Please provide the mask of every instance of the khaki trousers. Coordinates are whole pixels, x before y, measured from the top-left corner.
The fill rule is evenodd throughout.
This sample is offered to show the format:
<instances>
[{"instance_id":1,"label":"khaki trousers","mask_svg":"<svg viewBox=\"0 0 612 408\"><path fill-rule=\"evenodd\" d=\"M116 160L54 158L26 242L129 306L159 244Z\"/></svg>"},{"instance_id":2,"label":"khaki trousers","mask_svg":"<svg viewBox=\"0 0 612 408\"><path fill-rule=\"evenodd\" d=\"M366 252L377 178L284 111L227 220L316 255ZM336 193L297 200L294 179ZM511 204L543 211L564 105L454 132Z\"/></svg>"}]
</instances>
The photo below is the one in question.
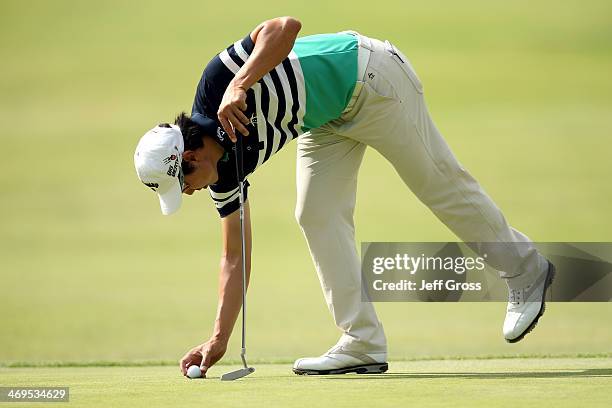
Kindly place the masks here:
<instances>
[{"instance_id":1,"label":"khaki trousers","mask_svg":"<svg viewBox=\"0 0 612 408\"><path fill-rule=\"evenodd\" d=\"M547 267L547 262L525 235L510 227L499 209L477 182L456 159L431 119L424 100L421 82L405 56L390 43L368 38L353 32L359 39L359 78L351 101L340 118L308 132L297 139L297 201L295 216L304 234L319 277L326 301L338 327L343 333L338 344L349 350L365 352L386 352L386 337L371 303L361 301L360 259L356 247L353 221L358 171L367 145L374 148L391 163L407 187L454 233L464 242L474 242L476 253L487 253L488 263L497 269L510 287L524 287Z\"/></svg>"}]
</instances>

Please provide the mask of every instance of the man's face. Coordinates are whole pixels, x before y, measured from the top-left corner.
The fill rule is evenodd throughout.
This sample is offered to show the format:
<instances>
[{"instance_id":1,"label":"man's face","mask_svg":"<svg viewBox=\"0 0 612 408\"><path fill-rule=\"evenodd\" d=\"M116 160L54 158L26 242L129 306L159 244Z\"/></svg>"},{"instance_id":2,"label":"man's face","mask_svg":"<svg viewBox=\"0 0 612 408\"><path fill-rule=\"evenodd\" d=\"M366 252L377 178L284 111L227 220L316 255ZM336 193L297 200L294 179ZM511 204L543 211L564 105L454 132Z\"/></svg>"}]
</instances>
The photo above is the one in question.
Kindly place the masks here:
<instances>
[{"instance_id":1,"label":"man's face","mask_svg":"<svg viewBox=\"0 0 612 408\"><path fill-rule=\"evenodd\" d=\"M205 148L201 148L194 151L185 151L183 154L183 161L188 161L194 171L184 176L183 194L191 195L196 191L207 188L211 184L215 183L218 179L218 175L216 165L207 153Z\"/></svg>"}]
</instances>

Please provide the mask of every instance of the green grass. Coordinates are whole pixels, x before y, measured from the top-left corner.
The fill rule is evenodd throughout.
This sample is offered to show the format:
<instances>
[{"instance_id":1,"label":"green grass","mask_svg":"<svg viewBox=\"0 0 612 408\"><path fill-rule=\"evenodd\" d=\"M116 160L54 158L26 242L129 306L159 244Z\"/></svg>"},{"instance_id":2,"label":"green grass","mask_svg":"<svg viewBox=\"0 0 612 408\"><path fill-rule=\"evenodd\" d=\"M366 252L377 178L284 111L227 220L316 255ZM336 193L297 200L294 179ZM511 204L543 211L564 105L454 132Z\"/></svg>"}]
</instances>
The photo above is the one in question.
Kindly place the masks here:
<instances>
[{"instance_id":1,"label":"green grass","mask_svg":"<svg viewBox=\"0 0 612 408\"><path fill-rule=\"evenodd\" d=\"M257 407L318 406L351 407L359 406L394 407L409 405L423 407L514 407L519 403L525 406L552 407L575 407L586 403L590 407L607 407L612 396L612 358L571 359L459 360L392 362L388 373L381 375L355 375L312 377L293 376L289 364L258 364L252 376L233 382L220 382L218 376L238 366L217 366L212 368L208 380L188 380L181 375L177 367L35 368L0 368L0 384L14 386L70 386L70 402L66 405L82 407L113 406L145 407L150 408L179 405L183 407L209 406L232 407Z\"/></svg>"},{"instance_id":2,"label":"green grass","mask_svg":"<svg viewBox=\"0 0 612 408\"><path fill-rule=\"evenodd\" d=\"M131 157L138 138L154 124L190 107L202 67L216 52L246 34L263 19L287 13L302 19L303 35L349 29L394 42L410 58L423 81L432 115L458 157L499 204L510 223L538 241L612 241L612 169L609 158L612 147L612 4L608 1L470 1L296 2L266 1L262 8L245 1L214 5L197 1L153 2L2 1L0 8L0 138L3 154L0 164L0 360L1 364L173 361L209 336L216 311L216 277L220 245L218 216L205 193L185 200L183 211L169 218L161 217L155 197L136 178ZM566 405L590 397L594 407L602 398L595 388L607 377L553 374L609 367L610 359L508 361L511 372L536 374L503 377L506 362L446 362L396 363L393 375L382 381L293 378L284 366L262 365L255 376L239 385L182 381L171 368L53 368L1 370L3 382L73 384L75 400L88 404L107 395L117 406L185 400L184 404L237 401L244 389L255 399L277 395L277 402L312 401L323 396L342 405L329 391L344 386L347 402L366 392L389 406L399 397L443 405L469 393L475 404L504 403L515 386L529 397ZM252 177L250 195L254 234L253 282L249 295L249 349L253 360L274 362L323 353L339 337L325 306L304 239L293 218L295 147L293 143ZM446 356L461 357L609 354L612 348L611 304L551 304L536 330L518 345L507 345L501 337L504 304L397 304L377 305L389 339L390 359L409 360ZM358 241L448 241L456 238L405 188L389 164L370 150L361 169L356 216ZM233 338L226 361L238 360L238 338ZM474 378L452 372L493 372ZM442 373L429 379L428 371Z\"/></svg>"}]
</instances>

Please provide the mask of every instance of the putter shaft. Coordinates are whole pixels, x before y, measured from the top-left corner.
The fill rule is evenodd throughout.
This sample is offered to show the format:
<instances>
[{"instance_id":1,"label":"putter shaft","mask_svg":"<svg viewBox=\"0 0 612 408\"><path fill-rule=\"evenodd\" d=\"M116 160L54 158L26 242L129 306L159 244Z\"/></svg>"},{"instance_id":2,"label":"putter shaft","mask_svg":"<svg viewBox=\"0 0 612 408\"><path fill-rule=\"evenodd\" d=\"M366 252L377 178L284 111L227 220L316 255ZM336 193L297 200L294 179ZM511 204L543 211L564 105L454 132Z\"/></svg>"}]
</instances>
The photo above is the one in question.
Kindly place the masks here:
<instances>
[{"instance_id":1,"label":"putter shaft","mask_svg":"<svg viewBox=\"0 0 612 408\"><path fill-rule=\"evenodd\" d=\"M246 258L244 218L244 202L243 189L244 185L243 162L242 135L238 135L236 145L236 165L239 193L239 209L241 237L242 271L242 320L241 343L241 359L243 364L243 368L222 375L221 380L224 381L236 380L252 373L256 370L248 365L246 359Z\"/></svg>"}]
</instances>

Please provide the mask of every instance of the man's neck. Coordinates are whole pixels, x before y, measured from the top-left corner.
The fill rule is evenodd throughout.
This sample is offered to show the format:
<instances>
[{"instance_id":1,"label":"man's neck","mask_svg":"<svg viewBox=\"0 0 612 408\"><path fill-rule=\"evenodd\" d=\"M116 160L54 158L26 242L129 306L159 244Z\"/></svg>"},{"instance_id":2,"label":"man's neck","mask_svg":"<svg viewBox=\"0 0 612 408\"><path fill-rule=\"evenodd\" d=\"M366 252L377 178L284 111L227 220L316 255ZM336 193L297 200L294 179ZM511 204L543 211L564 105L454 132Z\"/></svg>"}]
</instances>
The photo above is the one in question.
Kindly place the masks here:
<instances>
[{"instance_id":1,"label":"man's neck","mask_svg":"<svg viewBox=\"0 0 612 408\"><path fill-rule=\"evenodd\" d=\"M205 145L205 151L208 151L209 156L213 161L214 163L218 163L219 160L224 156L225 152L224 148L217 142L214 138L206 136L204 141Z\"/></svg>"}]
</instances>

